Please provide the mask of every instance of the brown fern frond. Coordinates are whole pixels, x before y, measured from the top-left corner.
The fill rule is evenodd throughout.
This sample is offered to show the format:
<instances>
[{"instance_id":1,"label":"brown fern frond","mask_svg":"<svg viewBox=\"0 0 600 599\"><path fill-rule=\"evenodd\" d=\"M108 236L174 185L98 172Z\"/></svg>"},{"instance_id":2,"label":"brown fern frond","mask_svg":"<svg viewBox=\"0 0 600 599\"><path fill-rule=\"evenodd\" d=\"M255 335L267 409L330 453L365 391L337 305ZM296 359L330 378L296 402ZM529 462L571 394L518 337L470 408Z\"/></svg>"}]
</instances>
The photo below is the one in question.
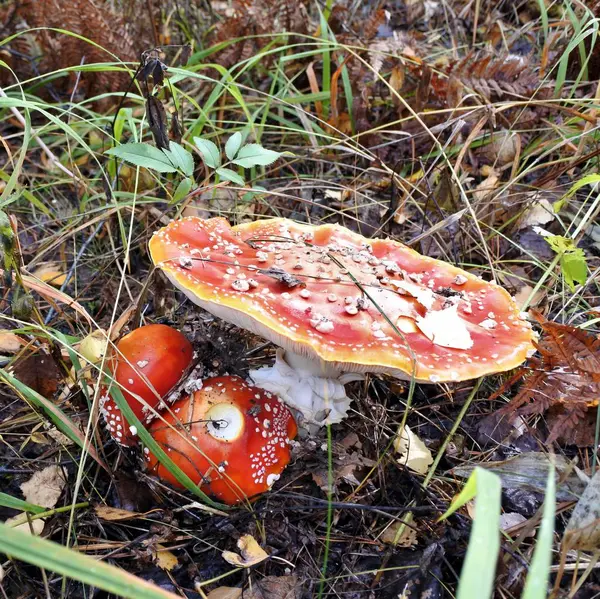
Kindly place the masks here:
<instances>
[{"instance_id":1,"label":"brown fern frond","mask_svg":"<svg viewBox=\"0 0 600 599\"><path fill-rule=\"evenodd\" d=\"M229 67L254 55L272 41L272 34L288 32L292 33L306 33L308 29L308 13L304 0L291 0L284 2L277 0L233 0L234 16L219 24L214 30L212 41L215 45L239 38L244 38L229 45L217 55L216 61L223 66Z\"/></svg>"},{"instance_id":2,"label":"brown fern frond","mask_svg":"<svg viewBox=\"0 0 600 599\"><path fill-rule=\"evenodd\" d=\"M136 25L110 11L107 4L99 0L71 0L65 3L58 0L21 0L15 4L16 13L23 26L30 28L48 28L63 29L91 40L99 47L70 35L48 30L37 31L27 35L31 37L40 50L39 63L35 66L40 74L85 64L111 62L136 62L140 52L151 43L136 29ZM130 76L127 72L107 71L82 73L77 91L86 97L124 90L130 81ZM72 93L78 77L77 73L73 72L52 84L56 92L65 95ZM20 75L30 76L31 69L27 62L35 57L25 56L16 51L14 63ZM16 48L16 43L11 43L11 49Z\"/></svg>"},{"instance_id":3,"label":"brown fern frond","mask_svg":"<svg viewBox=\"0 0 600 599\"><path fill-rule=\"evenodd\" d=\"M600 401L600 340L589 332L567 325L560 324L545 320L542 315L534 311L532 314L542 327L542 334L537 346L539 357L532 357L523 372L521 388L515 397L505 406L499 410L500 413L541 414L550 409L558 408L558 415L553 419L547 443L550 443L560 438L570 438L569 429L574 427L585 415L590 408L597 407ZM516 382L513 376L509 384Z\"/></svg>"},{"instance_id":4,"label":"brown fern frond","mask_svg":"<svg viewBox=\"0 0 600 599\"><path fill-rule=\"evenodd\" d=\"M509 54L500 56L496 56L489 54L475 54L471 53L458 62L453 63L445 69L445 76L438 74L432 80L432 86L439 97L445 99L448 94L448 88L450 80L459 81L464 87L466 93L475 92L481 95L488 102L511 97L525 98L529 99L534 95L548 88L547 81L542 85L536 69L522 56Z\"/></svg>"}]
</instances>

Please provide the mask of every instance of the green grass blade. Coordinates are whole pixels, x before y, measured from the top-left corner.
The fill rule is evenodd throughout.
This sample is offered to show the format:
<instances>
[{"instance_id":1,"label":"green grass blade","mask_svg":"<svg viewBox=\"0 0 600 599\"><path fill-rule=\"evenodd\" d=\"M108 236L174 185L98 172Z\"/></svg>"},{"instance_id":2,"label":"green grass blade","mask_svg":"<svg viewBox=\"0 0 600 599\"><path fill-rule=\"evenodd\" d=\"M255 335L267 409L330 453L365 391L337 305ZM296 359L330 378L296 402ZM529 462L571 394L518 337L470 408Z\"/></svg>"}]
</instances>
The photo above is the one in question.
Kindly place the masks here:
<instances>
[{"instance_id":1,"label":"green grass blade","mask_svg":"<svg viewBox=\"0 0 600 599\"><path fill-rule=\"evenodd\" d=\"M475 501L475 507L476 511L466 556L463 566L456 599L491 599L493 592L497 559L500 548L500 533L501 485L500 478L496 475L483 469L476 468L474 472L476 479L477 493Z\"/></svg>"},{"instance_id":2,"label":"green grass blade","mask_svg":"<svg viewBox=\"0 0 600 599\"><path fill-rule=\"evenodd\" d=\"M35 513L41 513L48 509L38 505L32 504L20 499L14 497L6 493L0 492L0 506Z\"/></svg>"},{"instance_id":3,"label":"green grass blade","mask_svg":"<svg viewBox=\"0 0 600 599\"><path fill-rule=\"evenodd\" d=\"M522 599L546 599L548 590L547 590L552 560L552 551L554 531L555 509L555 491L556 484L554 467L551 466L548 477L541 525L535 550L526 579Z\"/></svg>"},{"instance_id":4,"label":"green grass blade","mask_svg":"<svg viewBox=\"0 0 600 599\"><path fill-rule=\"evenodd\" d=\"M125 598L138 599L179 599L179 597L128 573L118 568L92 558L53 542L11 528L0 522L0 551L9 556L63 575Z\"/></svg>"}]
</instances>

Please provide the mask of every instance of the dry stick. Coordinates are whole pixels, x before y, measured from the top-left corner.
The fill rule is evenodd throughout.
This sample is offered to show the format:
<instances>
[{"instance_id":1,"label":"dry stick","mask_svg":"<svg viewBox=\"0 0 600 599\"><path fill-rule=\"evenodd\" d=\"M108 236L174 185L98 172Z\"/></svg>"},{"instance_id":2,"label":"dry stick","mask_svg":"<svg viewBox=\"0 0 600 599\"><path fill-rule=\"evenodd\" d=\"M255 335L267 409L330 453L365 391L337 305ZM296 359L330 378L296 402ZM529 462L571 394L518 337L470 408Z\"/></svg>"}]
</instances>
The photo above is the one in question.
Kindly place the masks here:
<instances>
[{"instance_id":1,"label":"dry stick","mask_svg":"<svg viewBox=\"0 0 600 599\"><path fill-rule=\"evenodd\" d=\"M85 184L83 180L78 177L60 162L47 145L42 140L32 128L31 135L33 139L35 139L38 144L42 149L52 164L76 181ZM24 129L26 126L26 122L24 118L16 108L12 106L8 108ZM9 98L4 91L0 86L0 97Z\"/></svg>"}]
</instances>

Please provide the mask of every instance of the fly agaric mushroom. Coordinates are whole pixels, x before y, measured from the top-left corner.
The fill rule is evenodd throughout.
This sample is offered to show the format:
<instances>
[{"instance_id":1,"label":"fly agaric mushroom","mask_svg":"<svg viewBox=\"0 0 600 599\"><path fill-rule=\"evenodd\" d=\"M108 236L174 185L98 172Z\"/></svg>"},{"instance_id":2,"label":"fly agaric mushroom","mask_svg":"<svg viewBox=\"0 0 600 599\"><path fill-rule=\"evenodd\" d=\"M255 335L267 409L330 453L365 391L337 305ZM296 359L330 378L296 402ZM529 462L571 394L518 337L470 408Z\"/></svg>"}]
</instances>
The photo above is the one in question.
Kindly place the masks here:
<instances>
[{"instance_id":1,"label":"fly agaric mushroom","mask_svg":"<svg viewBox=\"0 0 600 599\"><path fill-rule=\"evenodd\" d=\"M147 425L153 418L162 400L180 380L192 362L193 352L191 344L183 334L171 327L159 324L141 326L122 338L109 358L108 365L113 377L111 384L118 386L127 402L139 420ZM111 396L110 387L101 389L100 407L112 438L122 445L132 446L137 443L137 429L126 423L121 411Z\"/></svg>"},{"instance_id":2,"label":"fly agaric mushroom","mask_svg":"<svg viewBox=\"0 0 600 599\"><path fill-rule=\"evenodd\" d=\"M149 242L152 259L192 301L217 316L271 340L281 348L275 366L251 372L252 379L262 387L278 393L310 421L337 422L344 416L350 403L343 389L344 378L334 378L341 373L387 373L400 378L432 383L470 379L515 368L533 351L533 332L506 291L450 264L423 256L399 242L387 239L368 239L338 225L301 225L287 219L260 220L231 227L224 218L203 219L192 217L173 222L156 233Z\"/></svg>"},{"instance_id":3,"label":"fly agaric mushroom","mask_svg":"<svg viewBox=\"0 0 600 599\"><path fill-rule=\"evenodd\" d=\"M206 493L223 502L232 505L269 490L290 460L289 443L297 434L296 421L281 399L262 389L250 385L238 376L223 376L204 380L202 389L189 396L176 401L162 418L153 422L149 429L154 439L168 454L171 459ZM178 482L146 447L145 452L149 470L163 480L181 489Z\"/></svg>"}]
</instances>

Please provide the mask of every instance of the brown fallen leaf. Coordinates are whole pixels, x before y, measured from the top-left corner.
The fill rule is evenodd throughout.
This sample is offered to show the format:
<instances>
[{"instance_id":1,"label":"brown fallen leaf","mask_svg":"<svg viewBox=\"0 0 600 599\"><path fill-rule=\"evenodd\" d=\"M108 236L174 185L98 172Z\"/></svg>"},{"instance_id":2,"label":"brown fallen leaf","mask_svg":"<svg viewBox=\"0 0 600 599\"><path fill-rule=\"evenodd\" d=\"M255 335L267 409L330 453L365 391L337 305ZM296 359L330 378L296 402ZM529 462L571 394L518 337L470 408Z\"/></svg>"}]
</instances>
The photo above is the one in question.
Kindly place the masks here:
<instances>
[{"instance_id":1,"label":"brown fallen leaf","mask_svg":"<svg viewBox=\"0 0 600 599\"><path fill-rule=\"evenodd\" d=\"M296 576L291 575L289 576L267 576L259 580L252 582L250 586L243 594L243 599L299 599L301 590Z\"/></svg>"},{"instance_id":2,"label":"brown fallen leaf","mask_svg":"<svg viewBox=\"0 0 600 599\"><path fill-rule=\"evenodd\" d=\"M402 522L395 521L389 526L388 526L380 537L380 540L384 543L398 547L414 547L417 543L417 533L415 529Z\"/></svg>"},{"instance_id":3,"label":"brown fallen leaf","mask_svg":"<svg viewBox=\"0 0 600 599\"><path fill-rule=\"evenodd\" d=\"M0 330L0 353L7 354L13 354L18 352L21 348L23 344L21 339L15 334L5 330Z\"/></svg>"},{"instance_id":4,"label":"brown fallen leaf","mask_svg":"<svg viewBox=\"0 0 600 599\"><path fill-rule=\"evenodd\" d=\"M54 262L48 262L38 266L31 274L33 276L48 284L58 287L62 286L66 281L66 275L59 264Z\"/></svg>"},{"instance_id":5,"label":"brown fallen leaf","mask_svg":"<svg viewBox=\"0 0 600 599\"><path fill-rule=\"evenodd\" d=\"M206 599L240 599L242 596L242 589L237 587L226 587L222 586L215 589L210 592L206 595Z\"/></svg>"},{"instance_id":6,"label":"brown fallen leaf","mask_svg":"<svg viewBox=\"0 0 600 599\"><path fill-rule=\"evenodd\" d=\"M224 551L221 556L229 563L237 567L246 568L257 564L263 561L269 557L265 550L261 548L257 541L250 535L244 535L238 540L237 545L241 553L239 554L229 551Z\"/></svg>"},{"instance_id":7,"label":"brown fallen leaf","mask_svg":"<svg viewBox=\"0 0 600 599\"><path fill-rule=\"evenodd\" d=\"M139 518L141 513L103 505L97 505L94 509L97 516L101 519L107 521L121 521Z\"/></svg>"},{"instance_id":8,"label":"brown fallen leaf","mask_svg":"<svg viewBox=\"0 0 600 599\"><path fill-rule=\"evenodd\" d=\"M63 378L54 360L49 354L42 350L35 353L25 356L17 360L13 367L13 373L16 378L31 389L46 398L51 399L57 391L59 382Z\"/></svg>"},{"instance_id":9,"label":"brown fallen leaf","mask_svg":"<svg viewBox=\"0 0 600 599\"><path fill-rule=\"evenodd\" d=\"M403 430L398 430L397 436L393 443L394 448L400 455L397 462L420 474L425 475L433 461L432 455L430 451L419 437L412 432L410 428L406 425Z\"/></svg>"},{"instance_id":10,"label":"brown fallen leaf","mask_svg":"<svg viewBox=\"0 0 600 599\"><path fill-rule=\"evenodd\" d=\"M27 502L51 509L54 508L61 495L66 483L62 469L56 465L51 465L39 471L35 472L29 480L21 484L21 489Z\"/></svg>"},{"instance_id":11,"label":"brown fallen leaf","mask_svg":"<svg viewBox=\"0 0 600 599\"><path fill-rule=\"evenodd\" d=\"M578 501L571 515L564 534L563 540L566 550L575 549L579 551L596 551L600 544L600 471L597 472L588 484Z\"/></svg>"},{"instance_id":12,"label":"brown fallen leaf","mask_svg":"<svg viewBox=\"0 0 600 599\"><path fill-rule=\"evenodd\" d=\"M160 544L156 545L155 561L156 565L162 569L168 571L170 571L177 567L179 564L177 557L170 551Z\"/></svg>"}]
</instances>

